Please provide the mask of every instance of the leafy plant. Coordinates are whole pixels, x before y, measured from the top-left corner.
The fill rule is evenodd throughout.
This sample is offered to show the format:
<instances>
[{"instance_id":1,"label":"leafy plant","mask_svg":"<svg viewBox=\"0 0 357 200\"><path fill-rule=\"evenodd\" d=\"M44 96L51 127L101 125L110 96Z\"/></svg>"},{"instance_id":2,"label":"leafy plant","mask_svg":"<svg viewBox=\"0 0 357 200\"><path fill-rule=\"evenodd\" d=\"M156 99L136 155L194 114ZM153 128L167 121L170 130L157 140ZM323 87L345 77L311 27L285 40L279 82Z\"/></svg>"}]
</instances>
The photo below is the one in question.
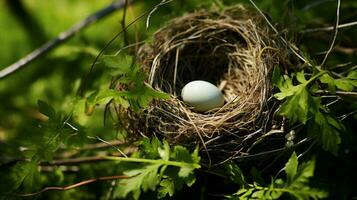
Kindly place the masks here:
<instances>
[{"instance_id":1,"label":"leafy plant","mask_svg":"<svg viewBox=\"0 0 357 200\"><path fill-rule=\"evenodd\" d=\"M129 108L134 111L138 111L142 108L147 107L151 100L156 99L164 99L169 98L167 94L156 90L152 88L147 84L145 83L146 75L140 67L133 62L133 57L128 55L122 56L105 56L101 59L105 67L109 70L111 75L115 77L117 81L114 85L120 86L120 90L114 89L103 89L98 91L94 93L87 99L87 103L92 106L99 104L100 105L104 105L112 101L120 105L125 108Z\"/></svg>"},{"instance_id":2,"label":"leafy plant","mask_svg":"<svg viewBox=\"0 0 357 200\"><path fill-rule=\"evenodd\" d=\"M324 191L314 188L308 187L309 179L314 175L315 159L299 165L297 156L294 151L284 168L286 176L286 180L280 179L272 180L270 186L261 186L256 183L244 185L240 190L231 196L228 196L228 199L238 199L242 200L247 199L279 199L284 195L288 195L296 199L302 200L311 199L318 199L327 197L328 193ZM243 176L239 173L238 178L241 176Z\"/></svg>"},{"instance_id":3,"label":"leafy plant","mask_svg":"<svg viewBox=\"0 0 357 200\"><path fill-rule=\"evenodd\" d=\"M338 147L341 142L340 132L345 129L344 128L343 124L336 119L326 105L321 104L321 97L317 96L318 79L324 84L327 84L332 91L335 91L335 86L340 89L351 92L356 84L355 72L351 72L346 78L333 79L327 71L319 71L315 73L307 80L306 80L304 71L298 72L290 77L286 75L282 75L279 68L275 67L273 73L273 84L281 91L273 95L279 100L284 100L279 109L279 114L289 119L291 124L299 122L305 124L308 122L308 132L311 138L317 138L317 141L322 145L323 149L337 155ZM296 78L297 84L294 84L294 78Z\"/></svg>"},{"instance_id":4,"label":"leafy plant","mask_svg":"<svg viewBox=\"0 0 357 200\"><path fill-rule=\"evenodd\" d=\"M157 138L153 138L151 142L147 139L143 141L141 152L150 152L148 153L142 153L143 158L133 157L129 158L115 157L106 157L107 159L117 161L122 165L128 162L131 163L139 163L136 165L128 164L126 169L122 172L130 178L126 179L122 179L118 181L116 188L114 192L114 197L119 198L125 198L129 195L135 199L139 199L141 192L145 192L149 190L155 191L158 187L158 198L162 198L168 195L173 196L174 192L181 189L184 185L191 186L194 184L195 180L194 170L200 168L199 161L200 163L200 158L198 155L198 149L197 147L191 155L187 149L181 146L176 146L171 149L166 141L160 142Z\"/></svg>"},{"instance_id":5,"label":"leafy plant","mask_svg":"<svg viewBox=\"0 0 357 200\"><path fill-rule=\"evenodd\" d=\"M43 101L39 100L38 103L39 110L43 117L43 122L38 123L38 127L34 127L35 131L35 135L29 135L18 142L24 146L21 155L19 155L19 161L12 167L4 172L0 172L1 177L6 181L0 189L0 196L3 195L9 194L23 187L27 191L30 189L39 189L38 185L40 184L41 180L39 168L41 162L51 162L56 152L61 146L66 148L79 147L83 145L83 139L85 135L81 127L73 122L71 115L65 116L61 112L57 111L50 105Z\"/></svg>"}]
</instances>

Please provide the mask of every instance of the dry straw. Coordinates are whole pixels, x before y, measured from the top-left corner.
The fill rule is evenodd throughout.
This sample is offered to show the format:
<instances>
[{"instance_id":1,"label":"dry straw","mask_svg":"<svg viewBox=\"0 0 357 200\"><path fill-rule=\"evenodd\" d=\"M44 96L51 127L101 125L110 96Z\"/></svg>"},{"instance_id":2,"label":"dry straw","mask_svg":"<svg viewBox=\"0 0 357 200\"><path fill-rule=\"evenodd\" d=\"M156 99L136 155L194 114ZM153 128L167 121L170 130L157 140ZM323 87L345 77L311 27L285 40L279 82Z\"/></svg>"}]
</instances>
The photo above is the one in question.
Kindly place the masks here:
<instances>
[{"instance_id":1,"label":"dry straw","mask_svg":"<svg viewBox=\"0 0 357 200\"><path fill-rule=\"evenodd\" d=\"M237 6L220 11L213 10L202 10L173 19L164 27L155 33L152 43L144 45L138 53L139 57L139 62L148 74L148 82L153 88L170 94L170 98L166 100L155 100L143 113L134 113L128 110L122 114L122 120L128 119L126 126L129 132L148 136L152 134L160 135L173 144L178 144L190 147L200 145L216 163L241 155L248 155L254 145L270 131L275 122L272 118L276 107L272 103L272 89L270 78L273 67L285 59L286 51L279 47L275 35L271 33L260 16L243 7ZM221 108L205 113L199 113L192 110L181 100L180 93L184 85L193 80L205 80L217 85L224 95L226 104Z\"/></svg>"}]
</instances>

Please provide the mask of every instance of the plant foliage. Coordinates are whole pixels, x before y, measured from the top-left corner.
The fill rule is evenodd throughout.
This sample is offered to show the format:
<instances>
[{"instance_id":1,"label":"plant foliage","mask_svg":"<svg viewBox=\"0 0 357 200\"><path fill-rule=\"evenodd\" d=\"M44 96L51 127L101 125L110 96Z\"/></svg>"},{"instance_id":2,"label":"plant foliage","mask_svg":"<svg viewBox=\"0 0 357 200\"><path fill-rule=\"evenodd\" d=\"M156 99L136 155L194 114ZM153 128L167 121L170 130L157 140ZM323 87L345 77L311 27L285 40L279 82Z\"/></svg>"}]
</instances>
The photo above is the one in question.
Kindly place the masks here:
<instances>
[{"instance_id":1,"label":"plant foliage","mask_svg":"<svg viewBox=\"0 0 357 200\"><path fill-rule=\"evenodd\" d=\"M122 166L126 162L132 162L139 163L136 165L128 164L128 168L122 172L130 178L119 180L114 193L114 197L119 198L125 198L129 195L135 199L139 199L141 193L149 191L149 190L153 191L158 190L157 197L162 199L166 196L173 196L174 192L181 189L185 185L192 186L195 180L194 170L200 168L200 160L197 147L191 155L187 149L181 146L176 146L171 149L166 141L161 142L155 137L151 142L147 139L143 141L141 152L148 152L141 154L146 158L119 158L111 157L108 159L118 160Z\"/></svg>"},{"instance_id":2,"label":"plant foliage","mask_svg":"<svg viewBox=\"0 0 357 200\"><path fill-rule=\"evenodd\" d=\"M284 100L279 110L279 114L290 120L291 124L294 124L298 122L304 124L308 123L308 132L311 137L316 139L322 145L323 149L337 155L338 147L341 142L340 132L344 130L343 124L336 118L328 107L322 104L322 100L317 94L318 80L323 84L327 84L331 91L334 92L336 87L345 91L352 91L356 85L355 71L350 72L347 77L335 79L331 77L327 71L320 71L313 74L307 81L306 79L304 71L298 72L290 77L287 75L282 75L279 68L277 66L273 72L273 84L281 91L273 95L279 100ZM294 78L296 79L296 83L294 84Z\"/></svg>"},{"instance_id":3,"label":"plant foliage","mask_svg":"<svg viewBox=\"0 0 357 200\"><path fill-rule=\"evenodd\" d=\"M324 191L314 188L308 187L309 179L313 176L314 172L315 164L315 160L307 161L309 162L299 164L297 156L295 152L294 152L284 167L284 171L286 175L286 180L280 179L272 180L270 185L266 186L262 186L256 183L250 184L246 184L237 192L231 196L228 197L228 199L237 199L241 200L248 199L278 199L283 197L283 195L287 195L296 199L302 200L315 199L319 199L327 197L328 193ZM241 177L243 175L239 174L237 178Z\"/></svg>"}]
</instances>

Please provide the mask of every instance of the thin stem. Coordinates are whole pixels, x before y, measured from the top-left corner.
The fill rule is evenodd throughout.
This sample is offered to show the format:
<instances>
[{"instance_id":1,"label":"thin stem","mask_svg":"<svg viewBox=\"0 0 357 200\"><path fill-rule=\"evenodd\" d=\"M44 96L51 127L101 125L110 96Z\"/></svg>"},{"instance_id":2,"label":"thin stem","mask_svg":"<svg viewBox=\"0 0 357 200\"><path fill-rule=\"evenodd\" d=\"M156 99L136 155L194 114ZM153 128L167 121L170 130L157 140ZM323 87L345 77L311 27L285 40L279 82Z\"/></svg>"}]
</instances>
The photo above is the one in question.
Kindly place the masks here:
<instances>
[{"instance_id":1,"label":"thin stem","mask_svg":"<svg viewBox=\"0 0 357 200\"><path fill-rule=\"evenodd\" d=\"M320 71L319 73L309 79L305 84L307 85L313 81L317 78L321 76L326 73L328 72L325 71Z\"/></svg>"},{"instance_id":2,"label":"thin stem","mask_svg":"<svg viewBox=\"0 0 357 200\"><path fill-rule=\"evenodd\" d=\"M96 157L90 157L78 158L62 160L56 160L52 162L48 163L41 163L41 166L63 165L77 165L77 164L94 162L103 161L112 161L129 162L144 163L157 164L173 166L180 167L188 166L197 169L201 167L199 164L189 163L176 161L172 161L168 160L168 161L160 159L155 159L135 158L127 157L107 156L100 156Z\"/></svg>"},{"instance_id":3,"label":"thin stem","mask_svg":"<svg viewBox=\"0 0 357 200\"><path fill-rule=\"evenodd\" d=\"M153 7L153 9L151 9L151 10L148 14L146 21L146 29L150 28L149 27L151 15L156 11L159 7L169 3L173 1L171 0L162 0L160 3Z\"/></svg>"},{"instance_id":4,"label":"thin stem","mask_svg":"<svg viewBox=\"0 0 357 200\"><path fill-rule=\"evenodd\" d=\"M315 28L311 29L307 29L300 32L301 33L308 33L322 31L331 31L335 29L335 26L331 26L329 27ZM355 22L344 23L346 24L341 24L337 26L337 29L345 28L357 25L357 21L353 21Z\"/></svg>"},{"instance_id":5,"label":"thin stem","mask_svg":"<svg viewBox=\"0 0 357 200\"><path fill-rule=\"evenodd\" d=\"M338 31L339 22L340 14L339 15L340 11L340 0L337 0L337 4L336 19L336 25L335 23L333 38L330 46L320 66L321 66L321 68L323 67L327 60L327 59L333 48L337 37Z\"/></svg>"},{"instance_id":6,"label":"thin stem","mask_svg":"<svg viewBox=\"0 0 357 200\"><path fill-rule=\"evenodd\" d=\"M295 54L299 59L310 66L312 66L312 65L309 60L299 53L299 49L293 45L289 42L285 40L282 36L279 36L279 37L284 44L289 48L291 52ZM276 34L279 35L279 32L277 30L272 24L269 20L261 10L254 2L253 0L249 0L249 1L257 10L260 13L267 23Z\"/></svg>"},{"instance_id":7,"label":"thin stem","mask_svg":"<svg viewBox=\"0 0 357 200\"><path fill-rule=\"evenodd\" d=\"M84 96L84 95L86 88L87 80L89 77L89 76L93 70L95 65L104 52L118 37L130 27L146 15L148 15L149 18L151 13L152 14L160 5L164 5L162 3L166 4L167 3L165 0L163 0L163 2L153 7L152 10L147 11L143 13L127 25L113 37L101 50L95 58L91 65L91 66L88 72L83 79L83 81L79 88L78 93L80 96ZM172 2L170 0L167 2Z\"/></svg>"},{"instance_id":8,"label":"thin stem","mask_svg":"<svg viewBox=\"0 0 357 200\"><path fill-rule=\"evenodd\" d=\"M201 167L199 164L189 163L174 161L168 161L160 159L158 160L151 159L137 158L129 158L110 156L105 156L104 159L117 161L124 162L131 162L144 163L157 164L174 166L178 167L189 166L193 168L197 169Z\"/></svg>"}]
</instances>

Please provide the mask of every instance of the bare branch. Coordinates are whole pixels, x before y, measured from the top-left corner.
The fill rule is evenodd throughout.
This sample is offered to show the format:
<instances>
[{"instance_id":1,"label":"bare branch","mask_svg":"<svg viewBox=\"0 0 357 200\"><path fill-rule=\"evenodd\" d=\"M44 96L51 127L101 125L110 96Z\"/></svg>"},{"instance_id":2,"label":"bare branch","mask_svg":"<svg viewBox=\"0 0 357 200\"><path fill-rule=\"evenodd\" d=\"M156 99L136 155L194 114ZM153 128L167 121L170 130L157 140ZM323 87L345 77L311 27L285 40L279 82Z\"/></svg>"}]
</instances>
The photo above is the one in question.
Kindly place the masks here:
<instances>
[{"instance_id":1,"label":"bare branch","mask_svg":"<svg viewBox=\"0 0 357 200\"><path fill-rule=\"evenodd\" d=\"M14 73L25 66L32 62L44 54L55 48L57 46L63 43L69 39L81 30L114 12L115 11L124 7L125 5L125 1L119 1L119 0L106 7L100 10L93 14L76 24L68 30L59 34L57 37L49 41L37 49L36 49L21 59L0 71L0 80Z\"/></svg>"}]
</instances>

